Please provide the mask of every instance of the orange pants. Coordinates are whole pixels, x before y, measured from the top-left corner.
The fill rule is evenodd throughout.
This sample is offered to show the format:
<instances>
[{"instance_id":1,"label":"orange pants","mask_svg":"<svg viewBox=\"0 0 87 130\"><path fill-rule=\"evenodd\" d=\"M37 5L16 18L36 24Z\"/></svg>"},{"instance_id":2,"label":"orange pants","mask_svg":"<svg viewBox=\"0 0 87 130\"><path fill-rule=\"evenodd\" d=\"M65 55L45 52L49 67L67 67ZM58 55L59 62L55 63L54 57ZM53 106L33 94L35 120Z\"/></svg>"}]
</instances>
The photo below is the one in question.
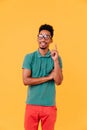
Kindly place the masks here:
<instances>
[{"instance_id":1,"label":"orange pants","mask_svg":"<svg viewBox=\"0 0 87 130\"><path fill-rule=\"evenodd\" d=\"M42 130L54 130L54 127L56 119L57 114L57 110L56 106L41 106L31 105L27 104L26 106L25 113L25 117L24 124L25 130L38 130L38 125L40 120L41 122L41 124Z\"/></svg>"}]
</instances>

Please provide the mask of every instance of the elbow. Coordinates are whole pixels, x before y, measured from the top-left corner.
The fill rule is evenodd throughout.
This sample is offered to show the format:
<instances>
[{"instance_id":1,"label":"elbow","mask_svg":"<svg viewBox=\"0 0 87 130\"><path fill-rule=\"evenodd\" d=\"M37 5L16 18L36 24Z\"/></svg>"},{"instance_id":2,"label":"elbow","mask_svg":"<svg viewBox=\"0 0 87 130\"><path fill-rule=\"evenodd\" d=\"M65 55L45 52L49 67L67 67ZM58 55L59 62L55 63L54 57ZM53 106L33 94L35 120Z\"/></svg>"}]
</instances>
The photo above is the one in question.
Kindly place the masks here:
<instances>
[{"instance_id":1,"label":"elbow","mask_svg":"<svg viewBox=\"0 0 87 130\"><path fill-rule=\"evenodd\" d=\"M24 81L23 82L23 83L26 87L28 84Z\"/></svg>"},{"instance_id":2,"label":"elbow","mask_svg":"<svg viewBox=\"0 0 87 130\"><path fill-rule=\"evenodd\" d=\"M26 80L23 80L23 83L26 87L28 84Z\"/></svg>"},{"instance_id":3,"label":"elbow","mask_svg":"<svg viewBox=\"0 0 87 130\"><path fill-rule=\"evenodd\" d=\"M63 80L63 78L58 79L56 82L55 80L56 85L61 85Z\"/></svg>"},{"instance_id":4,"label":"elbow","mask_svg":"<svg viewBox=\"0 0 87 130\"><path fill-rule=\"evenodd\" d=\"M30 85L31 85L31 79L27 78L29 79L26 78L24 80L23 78L23 83L25 86Z\"/></svg>"},{"instance_id":5,"label":"elbow","mask_svg":"<svg viewBox=\"0 0 87 130\"><path fill-rule=\"evenodd\" d=\"M57 84L55 85L61 85L62 83L62 81L58 82L54 82Z\"/></svg>"}]
</instances>

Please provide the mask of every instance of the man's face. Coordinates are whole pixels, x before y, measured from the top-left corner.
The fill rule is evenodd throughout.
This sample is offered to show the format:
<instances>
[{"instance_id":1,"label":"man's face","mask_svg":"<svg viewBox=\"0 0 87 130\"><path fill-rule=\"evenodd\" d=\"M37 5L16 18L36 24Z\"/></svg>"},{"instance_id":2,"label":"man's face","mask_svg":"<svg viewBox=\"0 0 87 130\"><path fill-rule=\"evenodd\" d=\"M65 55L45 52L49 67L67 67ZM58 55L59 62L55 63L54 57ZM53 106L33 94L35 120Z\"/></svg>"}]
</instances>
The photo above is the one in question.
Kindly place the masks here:
<instances>
[{"instance_id":1,"label":"man's face","mask_svg":"<svg viewBox=\"0 0 87 130\"><path fill-rule=\"evenodd\" d=\"M49 31L45 30L44 30L40 31L40 33L38 35L38 40L40 50L41 49L45 49L49 48L49 45L52 41L51 35Z\"/></svg>"}]
</instances>

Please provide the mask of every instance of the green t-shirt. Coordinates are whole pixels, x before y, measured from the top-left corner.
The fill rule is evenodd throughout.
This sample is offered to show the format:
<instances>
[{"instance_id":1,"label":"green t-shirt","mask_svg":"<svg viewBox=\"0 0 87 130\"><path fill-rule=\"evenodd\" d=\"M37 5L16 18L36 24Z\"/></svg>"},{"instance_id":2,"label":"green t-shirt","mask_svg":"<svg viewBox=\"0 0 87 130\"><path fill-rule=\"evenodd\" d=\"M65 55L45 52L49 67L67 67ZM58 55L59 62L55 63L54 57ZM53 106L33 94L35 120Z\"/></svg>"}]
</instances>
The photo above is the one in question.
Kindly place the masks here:
<instances>
[{"instance_id":1,"label":"green t-shirt","mask_svg":"<svg viewBox=\"0 0 87 130\"><path fill-rule=\"evenodd\" d=\"M51 81L47 81L47 82L36 85L31 86L33 85L28 86L27 97L26 103L29 104L37 105L48 106L54 106L56 104L55 101L55 97L56 93L55 90L55 84L54 80L49 80ZM24 59L24 61L22 67L23 68L25 68L31 70L32 75L31 76L31 77L36 78L47 76L48 76L53 69L54 67L54 62L51 57L50 53L50 49L45 56L42 56L39 52L38 50L34 52L26 55ZM60 57L59 55L58 59L61 69L62 67L62 62Z\"/></svg>"}]
</instances>

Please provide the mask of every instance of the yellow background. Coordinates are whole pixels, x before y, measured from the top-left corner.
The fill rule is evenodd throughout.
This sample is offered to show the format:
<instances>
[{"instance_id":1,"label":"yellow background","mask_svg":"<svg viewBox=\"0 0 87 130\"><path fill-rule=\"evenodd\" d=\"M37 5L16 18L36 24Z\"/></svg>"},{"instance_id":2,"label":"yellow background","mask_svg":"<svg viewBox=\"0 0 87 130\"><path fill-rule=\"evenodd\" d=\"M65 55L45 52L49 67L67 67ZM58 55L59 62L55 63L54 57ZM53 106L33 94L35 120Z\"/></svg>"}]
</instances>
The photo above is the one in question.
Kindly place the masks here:
<instances>
[{"instance_id":1,"label":"yellow background","mask_svg":"<svg viewBox=\"0 0 87 130\"><path fill-rule=\"evenodd\" d=\"M63 72L64 78L63 82L61 86L56 88L57 92L57 98L58 116L55 127L55 130L87 130L87 0L43 0L45 1L37 0L31 0L33 1L25 0L0 0L0 130L24 130L23 126L24 118L25 103L27 87L24 86L22 80L22 72L21 68L24 56L27 53L36 50L38 46L37 41L37 37L38 29L41 24L47 23L53 25L55 30L54 41L51 46L51 50L56 42L59 52L62 58L63 64ZM40 127L39 125L39 129L41 129Z\"/></svg>"}]
</instances>

